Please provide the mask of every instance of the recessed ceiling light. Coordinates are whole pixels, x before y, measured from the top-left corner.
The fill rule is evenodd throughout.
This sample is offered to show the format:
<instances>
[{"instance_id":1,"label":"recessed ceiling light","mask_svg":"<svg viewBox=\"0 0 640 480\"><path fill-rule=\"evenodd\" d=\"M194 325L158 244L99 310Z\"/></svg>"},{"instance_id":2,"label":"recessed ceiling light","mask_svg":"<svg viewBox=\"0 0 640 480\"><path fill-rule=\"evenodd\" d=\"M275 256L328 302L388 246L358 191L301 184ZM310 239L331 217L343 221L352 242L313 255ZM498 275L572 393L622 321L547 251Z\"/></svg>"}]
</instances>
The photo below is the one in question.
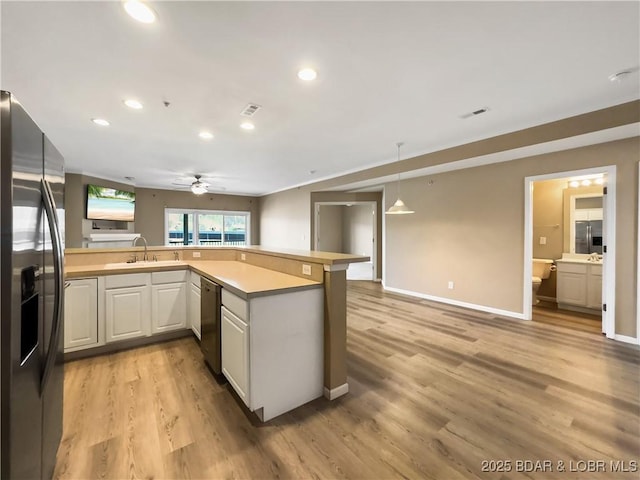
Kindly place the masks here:
<instances>
[{"instance_id":1,"label":"recessed ceiling light","mask_svg":"<svg viewBox=\"0 0 640 480\"><path fill-rule=\"evenodd\" d=\"M138 101L134 99L128 99L123 102L126 106L127 106L133 109L142 109L143 107L143 105Z\"/></svg>"},{"instance_id":2,"label":"recessed ceiling light","mask_svg":"<svg viewBox=\"0 0 640 480\"><path fill-rule=\"evenodd\" d=\"M206 140L209 140L214 138L214 136L212 133L205 131L203 131L199 133L199 137Z\"/></svg>"},{"instance_id":3,"label":"recessed ceiling light","mask_svg":"<svg viewBox=\"0 0 640 480\"><path fill-rule=\"evenodd\" d=\"M574 180L569 183L570 187L571 187L575 188L579 186L580 184L579 182Z\"/></svg>"},{"instance_id":4,"label":"recessed ceiling light","mask_svg":"<svg viewBox=\"0 0 640 480\"><path fill-rule=\"evenodd\" d=\"M255 127L253 123L248 122L244 122L239 126L243 129L247 130L251 130L255 129Z\"/></svg>"},{"instance_id":5,"label":"recessed ceiling light","mask_svg":"<svg viewBox=\"0 0 640 480\"><path fill-rule=\"evenodd\" d=\"M142 23L153 23L156 19L156 15L153 9L144 2L139 0L129 0L124 2L124 7L125 11L133 18L138 21Z\"/></svg>"},{"instance_id":6,"label":"recessed ceiling light","mask_svg":"<svg viewBox=\"0 0 640 480\"><path fill-rule=\"evenodd\" d=\"M316 79L317 77L317 73L314 69L308 68L304 68L297 73L299 79L306 81L311 81Z\"/></svg>"},{"instance_id":7,"label":"recessed ceiling light","mask_svg":"<svg viewBox=\"0 0 640 480\"><path fill-rule=\"evenodd\" d=\"M581 182L581 185L586 186L590 186L591 184L591 180L587 179L586 179Z\"/></svg>"},{"instance_id":8,"label":"recessed ceiling light","mask_svg":"<svg viewBox=\"0 0 640 480\"><path fill-rule=\"evenodd\" d=\"M110 124L107 120L99 118L91 118L92 122L98 125L103 126L109 126Z\"/></svg>"}]
</instances>

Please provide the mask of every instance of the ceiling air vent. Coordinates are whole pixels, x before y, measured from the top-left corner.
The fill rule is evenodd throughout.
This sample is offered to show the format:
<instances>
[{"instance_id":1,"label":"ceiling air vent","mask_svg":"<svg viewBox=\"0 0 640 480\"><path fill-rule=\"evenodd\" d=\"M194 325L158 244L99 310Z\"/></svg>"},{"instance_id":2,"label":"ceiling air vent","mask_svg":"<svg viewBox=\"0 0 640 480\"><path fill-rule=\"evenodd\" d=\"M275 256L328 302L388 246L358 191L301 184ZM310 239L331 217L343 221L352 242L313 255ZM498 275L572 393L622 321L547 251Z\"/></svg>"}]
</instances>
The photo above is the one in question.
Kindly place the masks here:
<instances>
[{"instance_id":1,"label":"ceiling air vent","mask_svg":"<svg viewBox=\"0 0 640 480\"><path fill-rule=\"evenodd\" d=\"M262 108L260 105L254 104L249 103L243 110L241 113L241 115L249 117L251 117L261 108Z\"/></svg>"},{"instance_id":2,"label":"ceiling air vent","mask_svg":"<svg viewBox=\"0 0 640 480\"><path fill-rule=\"evenodd\" d=\"M461 115L460 116L461 119L465 119L482 114L488 111L490 109L487 107L483 107L474 111Z\"/></svg>"}]
</instances>

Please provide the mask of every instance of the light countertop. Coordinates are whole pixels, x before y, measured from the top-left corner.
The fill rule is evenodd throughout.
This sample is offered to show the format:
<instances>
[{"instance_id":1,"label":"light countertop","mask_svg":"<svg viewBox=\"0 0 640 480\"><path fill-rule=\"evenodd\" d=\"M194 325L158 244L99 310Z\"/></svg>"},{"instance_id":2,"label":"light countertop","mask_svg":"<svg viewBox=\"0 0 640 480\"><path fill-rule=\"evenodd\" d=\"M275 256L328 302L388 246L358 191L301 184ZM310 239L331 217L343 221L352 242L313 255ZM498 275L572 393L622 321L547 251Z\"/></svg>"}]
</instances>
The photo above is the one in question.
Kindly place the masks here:
<instances>
[{"instance_id":1,"label":"light countertop","mask_svg":"<svg viewBox=\"0 0 640 480\"><path fill-rule=\"evenodd\" d=\"M227 288L242 297L247 298L322 286L319 282L282 273L237 261L209 261L205 260L197 261L192 260L188 261L164 262L140 262L129 264L114 264L71 266L64 267L66 279L83 278L94 276L189 269Z\"/></svg>"}]
</instances>

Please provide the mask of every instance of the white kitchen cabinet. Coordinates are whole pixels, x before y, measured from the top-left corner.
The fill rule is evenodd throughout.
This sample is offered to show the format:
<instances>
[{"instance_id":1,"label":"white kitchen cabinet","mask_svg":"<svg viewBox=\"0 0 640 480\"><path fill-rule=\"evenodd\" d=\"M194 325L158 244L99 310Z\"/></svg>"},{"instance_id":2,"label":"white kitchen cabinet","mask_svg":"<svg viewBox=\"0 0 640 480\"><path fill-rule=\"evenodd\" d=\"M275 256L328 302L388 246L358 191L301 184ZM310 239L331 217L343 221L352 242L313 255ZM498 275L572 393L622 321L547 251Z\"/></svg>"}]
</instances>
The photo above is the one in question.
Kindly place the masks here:
<instances>
[{"instance_id":1,"label":"white kitchen cabinet","mask_svg":"<svg viewBox=\"0 0 640 480\"><path fill-rule=\"evenodd\" d=\"M323 291L320 286L308 289L252 297L246 300L232 293L225 287L222 291L222 372L251 411L255 412L263 422L321 396L323 392L323 354L324 336Z\"/></svg>"},{"instance_id":2,"label":"white kitchen cabinet","mask_svg":"<svg viewBox=\"0 0 640 480\"><path fill-rule=\"evenodd\" d=\"M201 288L193 283L189 283L189 300L188 305L189 323L192 330L199 340L201 337Z\"/></svg>"},{"instance_id":3,"label":"white kitchen cabinet","mask_svg":"<svg viewBox=\"0 0 640 480\"><path fill-rule=\"evenodd\" d=\"M242 400L250 407L250 401L249 390L250 386L249 379L249 328L248 324L226 308L222 306L221 317L221 334L223 339L222 346L222 371Z\"/></svg>"},{"instance_id":4,"label":"white kitchen cabinet","mask_svg":"<svg viewBox=\"0 0 640 480\"><path fill-rule=\"evenodd\" d=\"M151 333L156 334L168 331L186 328L186 312L187 308L186 301L186 282L151 285Z\"/></svg>"},{"instance_id":5,"label":"white kitchen cabinet","mask_svg":"<svg viewBox=\"0 0 640 480\"><path fill-rule=\"evenodd\" d=\"M131 274L120 274L106 276L104 280L105 288L105 326L106 334L105 339L107 343L150 335L150 288L151 278L149 273L133 273Z\"/></svg>"},{"instance_id":6,"label":"white kitchen cabinet","mask_svg":"<svg viewBox=\"0 0 640 480\"><path fill-rule=\"evenodd\" d=\"M187 328L187 281L190 273L186 270L169 271L155 272L151 273L151 334L157 334L169 331Z\"/></svg>"},{"instance_id":7,"label":"white kitchen cabinet","mask_svg":"<svg viewBox=\"0 0 640 480\"><path fill-rule=\"evenodd\" d=\"M150 285L139 286L135 286L109 289L105 290L105 305L106 341L111 342L134 338L149 335L150 329Z\"/></svg>"},{"instance_id":8,"label":"white kitchen cabinet","mask_svg":"<svg viewBox=\"0 0 640 480\"><path fill-rule=\"evenodd\" d=\"M557 260L557 301L560 308L572 310L583 311L590 313L598 313L602 307L602 264Z\"/></svg>"},{"instance_id":9,"label":"white kitchen cabinet","mask_svg":"<svg viewBox=\"0 0 640 480\"><path fill-rule=\"evenodd\" d=\"M92 347L98 344L98 283L97 278L90 278L88 279L82 279L72 280L68 282L68 286L65 290L64 333L64 352L79 350Z\"/></svg>"}]
</instances>

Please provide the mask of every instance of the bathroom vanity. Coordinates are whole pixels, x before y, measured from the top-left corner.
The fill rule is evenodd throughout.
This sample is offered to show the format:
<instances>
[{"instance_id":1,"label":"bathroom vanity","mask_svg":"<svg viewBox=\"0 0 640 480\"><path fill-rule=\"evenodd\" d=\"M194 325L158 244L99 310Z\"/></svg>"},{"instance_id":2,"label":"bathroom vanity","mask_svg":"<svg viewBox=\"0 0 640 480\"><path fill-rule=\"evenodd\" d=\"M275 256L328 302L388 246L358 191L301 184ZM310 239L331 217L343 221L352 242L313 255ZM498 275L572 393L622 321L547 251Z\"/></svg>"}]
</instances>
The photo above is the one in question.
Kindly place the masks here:
<instances>
[{"instance_id":1,"label":"bathroom vanity","mask_svg":"<svg viewBox=\"0 0 640 480\"><path fill-rule=\"evenodd\" d=\"M602 260L593 260L578 258L565 258L556 260L557 270L557 300L559 308L597 315L601 314L602 304L602 273L603 267Z\"/></svg>"}]
</instances>

